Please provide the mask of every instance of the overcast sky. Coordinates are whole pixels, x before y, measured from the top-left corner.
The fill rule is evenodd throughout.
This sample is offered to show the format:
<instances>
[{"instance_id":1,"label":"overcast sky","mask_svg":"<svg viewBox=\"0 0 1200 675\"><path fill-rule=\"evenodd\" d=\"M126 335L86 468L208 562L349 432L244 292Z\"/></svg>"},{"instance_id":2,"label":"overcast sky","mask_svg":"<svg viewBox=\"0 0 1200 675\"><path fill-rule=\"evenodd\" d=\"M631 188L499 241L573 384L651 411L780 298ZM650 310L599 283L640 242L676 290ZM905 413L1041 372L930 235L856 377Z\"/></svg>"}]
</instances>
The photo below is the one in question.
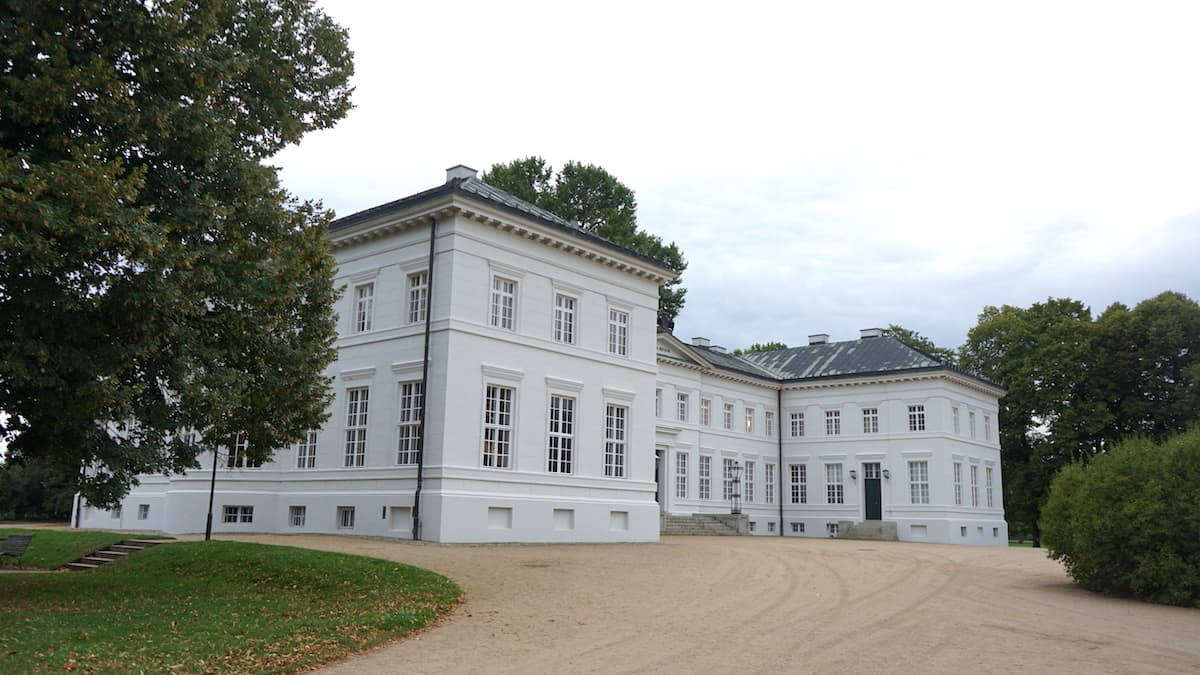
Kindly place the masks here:
<instances>
[{"instance_id":1,"label":"overcast sky","mask_svg":"<svg viewBox=\"0 0 1200 675\"><path fill-rule=\"evenodd\" d=\"M1200 3L905 3L603 2L381 2L327 0L320 5L349 31L356 64L356 108L334 129L314 134L276 158L286 188L301 198L320 198L341 216L438 185L450 165L463 163L482 171L499 162L539 154L557 167L569 160L600 164L637 193L640 226L680 246L690 264L684 278L689 294L675 331L683 339L701 335L730 348L770 339L801 345L812 332L852 340L860 328L901 324L950 347L959 346L985 304L1028 305L1051 296L1081 299L1097 314L1114 300L1132 304L1170 288L1200 299Z\"/></svg>"}]
</instances>

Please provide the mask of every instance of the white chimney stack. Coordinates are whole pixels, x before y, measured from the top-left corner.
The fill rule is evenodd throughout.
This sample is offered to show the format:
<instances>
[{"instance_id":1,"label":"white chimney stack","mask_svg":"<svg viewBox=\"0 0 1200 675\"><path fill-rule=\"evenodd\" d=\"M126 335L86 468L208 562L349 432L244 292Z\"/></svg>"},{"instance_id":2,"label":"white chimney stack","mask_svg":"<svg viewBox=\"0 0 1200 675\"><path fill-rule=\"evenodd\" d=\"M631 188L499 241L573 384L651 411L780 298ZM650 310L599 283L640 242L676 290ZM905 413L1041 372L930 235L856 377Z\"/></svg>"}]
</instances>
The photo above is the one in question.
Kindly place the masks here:
<instances>
[{"instance_id":1,"label":"white chimney stack","mask_svg":"<svg viewBox=\"0 0 1200 675\"><path fill-rule=\"evenodd\" d=\"M829 334L813 334L808 336L809 341L809 345L819 345L828 343L829 339Z\"/></svg>"},{"instance_id":2,"label":"white chimney stack","mask_svg":"<svg viewBox=\"0 0 1200 675\"><path fill-rule=\"evenodd\" d=\"M860 339L878 338L883 336L883 329L879 328L866 328L860 330Z\"/></svg>"},{"instance_id":3,"label":"white chimney stack","mask_svg":"<svg viewBox=\"0 0 1200 675\"><path fill-rule=\"evenodd\" d=\"M454 180L459 179L473 179L477 177L477 170L461 164L446 169L446 182L449 183Z\"/></svg>"},{"instance_id":4,"label":"white chimney stack","mask_svg":"<svg viewBox=\"0 0 1200 675\"><path fill-rule=\"evenodd\" d=\"M693 337L691 343L693 346L702 347L709 347L711 343L708 338L700 337Z\"/></svg>"}]
</instances>

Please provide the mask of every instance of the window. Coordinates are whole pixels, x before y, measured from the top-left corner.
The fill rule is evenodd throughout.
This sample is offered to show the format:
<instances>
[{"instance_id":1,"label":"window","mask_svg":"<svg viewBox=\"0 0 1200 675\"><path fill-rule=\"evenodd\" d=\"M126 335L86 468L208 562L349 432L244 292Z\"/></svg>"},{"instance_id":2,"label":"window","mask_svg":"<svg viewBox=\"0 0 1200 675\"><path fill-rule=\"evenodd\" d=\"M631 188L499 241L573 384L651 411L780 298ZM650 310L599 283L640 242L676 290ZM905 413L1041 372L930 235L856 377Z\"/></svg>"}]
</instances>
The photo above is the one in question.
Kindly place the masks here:
<instances>
[{"instance_id":1,"label":"window","mask_svg":"<svg viewBox=\"0 0 1200 675\"><path fill-rule=\"evenodd\" d=\"M753 534L756 530L756 525L757 525L756 521L751 520L748 524L749 532Z\"/></svg>"},{"instance_id":2,"label":"window","mask_svg":"<svg viewBox=\"0 0 1200 675\"><path fill-rule=\"evenodd\" d=\"M967 527L965 526L960 526L960 536L962 537L966 537L967 535Z\"/></svg>"},{"instance_id":3,"label":"window","mask_svg":"<svg viewBox=\"0 0 1200 675\"><path fill-rule=\"evenodd\" d=\"M754 433L754 421L755 417L753 408L748 407L744 409L745 425L745 429L746 433Z\"/></svg>"},{"instance_id":4,"label":"window","mask_svg":"<svg viewBox=\"0 0 1200 675\"><path fill-rule=\"evenodd\" d=\"M826 472L827 504L840 504L844 503L844 488L842 474L842 463L829 463L825 465Z\"/></svg>"},{"instance_id":5,"label":"window","mask_svg":"<svg viewBox=\"0 0 1200 675\"><path fill-rule=\"evenodd\" d=\"M826 432L827 435L840 435L841 428L840 425L840 410L830 410L825 412Z\"/></svg>"},{"instance_id":6,"label":"window","mask_svg":"<svg viewBox=\"0 0 1200 675\"><path fill-rule=\"evenodd\" d=\"M723 458L722 487L722 499L725 501L730 501L734 495L733 484L733 468L736 460L729 458Z\"/></svg>"},{"instance_id":7,"label":"window","mask_svg":"<svg viewBox=\"0 0 1200 675\"><path fill-rule=\"evenodd\" d=\"M688 462L689 454L682 452L677 452L675 464L675 497L681 499L686 499L688 496Z\"/></svg>"},{"instance_id":8,"label":"window","mask_svg":"<svg viewBox=\"0 0 1200 675\"><path fill-rule=\"evenodd\" d=\"M223 523L249 523L253 522L253 506L237 505L225 505L223 508Z\"/></svg>"},{"instance_id":9,"label":"window","mask_svg":"<svg viewBox=\"0 0 1200 675\"><path fill-rule=\"evenodd\" d=\"M723 427L728 430L732 430L733 426L733 415L734 407L732 403L725 403L723 409Z\"/></svg>"},{"instance_id":10,"label":"window","mask_svg":"<svg viewBox=\"0 0 1200 675\"><path fill-rule=\"evenodd\" d=\"M549 416L548 457L547 471L554 473L573 473L573 452L575 399L563 396L551 395L548 416Z\"/></svg>"},{"instance_id":11,"label":"window","mask_svg":"<svg viewBox=\"0 0 1200 675\"><path fill-rule=\"evenodd\" d=\"M835 522L829 522L826 524L827 534L832 537L836 537L839 533L839 524Z\"/></svg>"},{"instance_id":12,"label":"window","mask_svg":"<svg viewBox=\"0 0 1200 675\"><path fill-rule=\"evenodd\" d=\"M744 500L747 504L755 501L755 462L746 460L745 465L742 491Z\"/></svg>"},{"instance_id":13,"label":"window","mask_svg":"<svg viewBox=\"0 0 1200 675\"><path fill-rule=\"evenodd\" d=\"M343 506L337 506L337 529L354 529L355 525L355 507Z\"/></svg>"},{"instance_id":14,"label":"window","mask_svg":"<svg viewBox=\"0 0 1200 675\"><path fill-rule=\"evenodd\" d=\"M247 434L243 432L236 436L234 445L227 457L226 464L227 468L259 468L262 464L262 460L253 460L248 457L249 444Z\"/></svg>"},{"instance_id":15,"label":"window","mask_svg":"<svg viewBox=\"0 0 1200 675\"><path fill-rule=\"evenodd\" d=\"M629 313L624 311L609 308L609 328L608 349L610 353L622 356L628 356L628 335Z\"/></svg>"},{"instance_id":16,"label":"window","mask_svg":"<svg viewBox=\"0 0 1200 675\"><path fill-rule=\"evenodd\" d=\"M483 467L510 468L510 457L511 453L514 391L512 388L488 384L485 389L483 441Z\"/></svg>"},{"instance_id":17,"label":"window","mask_svg":"<svg viewBox=\"0 0 1200 675\"><path fill-rule=\"evenodd\" d=\"M408 296L408 310L407 319L410 324L426 322L428 314L428 303L429 277L427 271L420 271L409 274L407 278Z\"/></svg>"},{"instance_id":18,"label":"window","mask_svg":"<svg viewBox=\"0 0 1200 675\"><path fill-rule=\"evenodd\" d=\"M556 294L555 298L554 319L554 339L559 342L570 344L575 344L575 325L576 299L568 295Z\"/></svg>"},{"instance_id":19,"label":"window","mask_svg":"<svg viewBox=\"0 0 1200 675\"><path fill-rule=\"evenodd\" d=\"M317 431L313 430L308 430L297 446L297 453L296 468L315 468L316 453L317 447Z\"/></svg>"},{"instance_id":20,"label":"window","mask_svg":"<svg viewBox=\"0 0 1200 675\"><path fill-rule=\"evenodd\" d=\"M289 506L289 523L291 527L304 527L306 520L306 506Z\"/></svg>"},{"instance_id":21,"label":"window","mask_svg":"<svg viewBox=\"0 0 1200 675\"><path fill-rule=\"evenodd\" d=\"M767 523L767 527L768 533L774 533L776 530L776 523L773 521L771 521Z\"/></svg>"},{"instance_id":22,"label":"window","mask_svg":"<svg viewBox=\"0 0 1200 675\"><path fill-rule=\"evenodd\" d=\"M862 409L863 433L866 434L878 433L879 429L879 421L878 408L872 407Z\"/></svg>"},{"instance_id":23,"label":"window","mask_svg":"<svg viewBox=\"0 0 1200 675\"><path fill-rule=\"evenodd\" d=\"M790 414L791 434L792 437L801 437L805 435L804 418L804 413L800 412L794 412Z\"/></svg>"},{"instance_id":24,"label":"window","mask_svg":"<svg viewBox=\"0 0 1200 675\"><path fill-rule=\"evenodd\" d=\"M986 467L985 472L986 506L991 509L994 505L993 498L993 477L994 469L991 467Z\"/></svg>"},{"instance_id":25,"label":"window","mask_svg":"<svg viewBox=\"0 0 1200 675\"><path fill-rule=\"evenodd\" d=\"M605 476L623 478L626 474L626 434L628 409L623 406L608 404L606 408L605 423Z\"/></svg>"},{"instance_id":26,"label":"window","mask_svg":"<svg viewBox=\"0 0 1200 675\"><path fill-rule=\"evenodd\" d=\"M685 393L677 393L677 419L682 422L688 422L689 395Z\"/></svg>"},{"instance_id":27,"label":"window","mask_svg":"<svg viewBox=\"0 0 1200 675\"><path fill-rule=\"evenodd\" d=\"M114 510L111 511L111 519L120 519L122 514L122 510L121 506L117 506Z\"/></svg>"},{"instance_id":28,"label":"window","mask_svg":"<svg viewBox=\"0 0 1200 675\"><path fill-rule=\"evenodd\" d=\"M923 404L908 405L908 421L909 431L925 431L925 409Z\"/></svg>"},{"instance_id":29,"label":"window","mask_svg":"<svg viewBox=\"0 0 1200 675\"><path fill-rule=\"evenodd\" d=\"M909 475L910 503L915 504L929 504L929 486L928 461L908 461Z\"/></svg>"},{"instance_id":30,"label":"window","mask_svg":"<svg viewBox=\"0 0 1200 675\"><path fill-rule=\"evenodd\" d=\"M657 418L662 418L662 389L660 388L656 390L655 410Z\"/></svg>"},{"instance_id":31,"label":"window","mask_svg":"<svg viewBox=\"0 0 1200 675\"><path fill-rule=\"evenodd\" d=\"M490 315L490 325L505 330L515 330L517 281L512 280L497 276L492 278L492 285Z\"/></svg>"},{"instance_id":32,"label":"window","mask_svg":"<svg viewBox=\"0 0 1200 675\"><path fill-rule=\"evenodd\" d=\"M997 527L993 527L992 529L993 533L993 537L998 537L999 535L999 528Z\"/></svg>"},{"instance_id":33,"label":"window","mask_svg":"<svg viewBox=\"0 0 1200 675\"><path fill-rule=\"evenodd\" d=\"M699 458L699 472L698 497L702 500L707 500L711 499L711 456L701 455Z\"/></svg>"},{"instance_id":34,"label":"window","mask_svg":"<svg viewBox=\"0 0 1200 675\"><path fill-rule=\"evenodd\" d=\"M772 438L775 434L775 413L771 411L764 411L764 422L766 435Z\"/></svg>"},{"instance_id":35,"label":"window","mask_svg":"<svg viewBox=\"0 0 1200 675\"><path fill-rule=\"evenodd\" d=\"M423 411L424 383L419 381L399 383L399 404L397 426L397 464L404 465L417 464L419 459L422 446L422 439L420 434Z\"/></svg>"},{"instance_id":36,"label":"window","mask_svg":"<svg viewBox=\"0 0 1200 675\"><path fill-rule=\"evenodd\" d=\"M954 434L960 434L960 424L959 407L952 407L952 411L953 429Z\"/></svg>"},{"instance_id":37,"label":"window","mask_svg":"<svg viewBox=\"0 0 1200 675\"><path fill-rule=\"evenodd\" d=\"M985 441L990 441L991 433L991 417L988 415L984 415L983 418L984 435Z\"/></svg>"},{"instance_id":38,"label":"window","mask_svg":"<svg viewBox=\"0 0 1200 675\"><path fill-rule=\"evenodd\" d=\"M790 479L791 499L791 504L807 504L807 487L806 464L789 464Z\"/></svg>"},{"instance_id":39,"label":"window","mask_svg":"<svg viewBox=\"0 0 1200 675\"><path fill-rule=\"evenodd\" d=\"M968 418L969 420L969 434L971 439L976 439L976 416L974 412L969 412Z\"/></svg>"},{"instance_id":40,"label":"window","mask_svg":"<svg viewBox=\"0 0 1200 675\"><path fill-rule=\"evenodd\" d=\"M360 333L372 330L373 326L373 317L375 286L373 282L356 286L354 296L355 300L354 317L354 332Z\"/></svg>"},{"instance_id":41,"label":"window","mask_svg":"<svg viewBox=\"0 0 1200 675\"><path fill-rule=\"evenodd\" d=\"M953 473L954 491L955 505L962 506L962 466L961 462L953 462Z\"/></svg>"},{"instance_id":42,"label":"window","mask_svg":"<svg viewBox=\"0 0 1200 675\"><path fill-rule=\"evenodd\" d=\"M970 477L972 505L974 507L979 507L978 475L978 466L974 465L970 465Z\"/></svg>"},{"instance_id":43,"label":"window","mask_svg":"<svg viewBox=\"0 0 1200 675\"><path fill-rule=\"evenodd\" d=\"M150 508L150 504L139 504L138 511L138 520L147 520L149 515Z\"/></svg>"},{"instance_id":44,"label":"window","mask_svg":"<svg viewBox=\"0 0 1200 675\"><path fill-rule=\"evenodd\" d=\"M764 501L769 504L775 503L775 465L767 462L764 466Z\"/></svg>"},{"instance_id":45,"label":"window","mask_svg":"<svg viewBox=\"0 0 1200 675\"><path fill-rule=\"evenodd\" d=\"M803 533L805 530L805 523L801 522L792 522L791 527L792 533Z\"/></svg>"},{"instance_id":46,"label":"window","mask_svg":"<svg viewBox=\"0 0 1200 675\"><path fill-rule=\"evenodd\" d=\"M711 411L712 403L711 399L706 399L702 398L700 402L700 424L704 426L711 426Z\"/></svg>"},{"instance_id":47,"label":"window","mask_svg":"<svg viewBox=\"0 0 1200 675\"><path fill-rule=\"evenodd\" d=\"M368 387L347 389L347 419L345 433L345 444L344 467L360 467L365 465L369 395Z\"/></svg>"}]
</instances>

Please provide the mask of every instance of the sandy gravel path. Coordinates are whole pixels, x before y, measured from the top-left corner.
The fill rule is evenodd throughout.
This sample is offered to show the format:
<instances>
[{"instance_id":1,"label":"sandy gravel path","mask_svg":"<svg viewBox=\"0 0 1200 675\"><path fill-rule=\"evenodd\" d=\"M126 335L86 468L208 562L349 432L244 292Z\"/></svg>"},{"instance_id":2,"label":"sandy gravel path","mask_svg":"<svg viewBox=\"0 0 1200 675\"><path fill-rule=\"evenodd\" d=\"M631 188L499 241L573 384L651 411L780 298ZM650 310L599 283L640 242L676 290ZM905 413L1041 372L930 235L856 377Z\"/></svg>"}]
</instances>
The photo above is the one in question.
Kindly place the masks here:
<instances>
[{"instance_id":1,"label":"sandy gravel path","mask_svg":"<svg viewBox=\"0 0 1200 675\"><path fill-rule=\"evenodd\" d=\"M346 552L401 561L433 569L458 581L468 599L444 624L418 636L327 667L330 673L741 672L1013 672L1200 672L1200 611L1105 598L1074 588L1059 566L1038 550L790 538L667 537L658 545L592 545L450 546L330 536L248 536L231 538Z\"/></svg>"}]
</instances>

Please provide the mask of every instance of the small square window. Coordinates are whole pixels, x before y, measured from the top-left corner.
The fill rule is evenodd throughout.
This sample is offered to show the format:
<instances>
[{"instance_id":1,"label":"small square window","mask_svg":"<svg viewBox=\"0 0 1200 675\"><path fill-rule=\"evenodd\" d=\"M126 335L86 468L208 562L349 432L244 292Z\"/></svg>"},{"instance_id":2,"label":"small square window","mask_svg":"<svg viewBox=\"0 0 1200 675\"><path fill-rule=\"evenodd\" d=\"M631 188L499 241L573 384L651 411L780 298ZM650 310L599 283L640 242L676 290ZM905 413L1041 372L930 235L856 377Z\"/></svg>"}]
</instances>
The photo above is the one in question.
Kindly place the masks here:
<instances>
[{"instance_id":1,"label":"small square window","mask_svg":"<svg viewBox=\"0 0 1200 675\"><path fill-rule=\"evenodd\" d=\"M337 525L338 529L354 529L355 525L355 507L339 506L337 509Z\"/></svg>"},{"instance_id":2,"label":"small square window","mask_svg":"<svg viewBox=\"0 0 1200 675\"><path fill-rule=\"evenodd\" d=\"M289 523L291 527L304 527L306 520L306 506L289 506Z\"/></svg>"},{"instance_id":3,"label":"small square window","mask_svg":"<svg viewBox=\"0 0 1200 675\"><path fill-rule=\"evenodd\" d=\"M149 515L150 508L150 504L139 504L138 511L138 520L147 520Z\"/></svg>"},{"instance_id":4,"label":"small square window","mask_svg":"<svg viewBox=\"0 0 1200 675\"><path fill-rule=\"evenodd\" d=\"M965 526L961 526L960 529L960 536L962 537L966 537L967 535L967 527Z\"/></svg>"},{"instance_id":5,"label":"small square window","mask_svg":"<svg viewBox=\"0 0 1200 675\"><path fill-rule=\"evenodd\" d=\"M767 531L770 533L774 533L776 530L776 523L774 522L768 522L767 527Z\"/></svg>"}]
</instances>

